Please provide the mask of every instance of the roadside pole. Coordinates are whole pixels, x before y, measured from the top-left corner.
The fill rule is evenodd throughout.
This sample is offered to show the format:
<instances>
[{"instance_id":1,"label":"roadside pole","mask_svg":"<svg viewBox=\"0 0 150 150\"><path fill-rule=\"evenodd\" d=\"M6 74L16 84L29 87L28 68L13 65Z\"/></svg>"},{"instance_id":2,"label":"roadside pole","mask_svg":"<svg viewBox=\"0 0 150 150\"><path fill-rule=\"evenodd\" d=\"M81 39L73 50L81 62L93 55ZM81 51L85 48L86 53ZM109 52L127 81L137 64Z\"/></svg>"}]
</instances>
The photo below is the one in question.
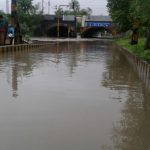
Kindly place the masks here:
<instances>
[{"instance_id":1,"label":"roadside pole","mask_svg":"<svg viewBox=\"0 0 150 150\"><path fill-rule=\"evenodd\" d=\"M14 44L21 44L22 42L22 36L21 35L19 23L17 13L17 0L11 0L11 25L14 27L15 31L14 40Z\"/></svg>"}]
</instances>

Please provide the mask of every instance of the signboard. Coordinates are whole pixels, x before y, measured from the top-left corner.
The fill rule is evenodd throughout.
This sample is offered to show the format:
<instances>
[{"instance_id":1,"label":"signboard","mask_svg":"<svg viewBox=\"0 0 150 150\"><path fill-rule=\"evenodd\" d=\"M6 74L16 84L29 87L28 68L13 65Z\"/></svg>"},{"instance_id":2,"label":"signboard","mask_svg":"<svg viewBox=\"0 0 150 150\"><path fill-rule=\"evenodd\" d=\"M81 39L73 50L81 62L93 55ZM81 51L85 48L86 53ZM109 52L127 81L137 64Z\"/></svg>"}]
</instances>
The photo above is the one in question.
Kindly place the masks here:
<instances>
[{"instance_id":1,"label":"signboard","mask_svg":"<svg viewBox=\"0 0 150 150\"><path fill-rule=\"evenodd\" d=\"M86 22L85 26L88 27L107 27L111 26L111 23L109 22Z\"/></svg>"}]
</instances>

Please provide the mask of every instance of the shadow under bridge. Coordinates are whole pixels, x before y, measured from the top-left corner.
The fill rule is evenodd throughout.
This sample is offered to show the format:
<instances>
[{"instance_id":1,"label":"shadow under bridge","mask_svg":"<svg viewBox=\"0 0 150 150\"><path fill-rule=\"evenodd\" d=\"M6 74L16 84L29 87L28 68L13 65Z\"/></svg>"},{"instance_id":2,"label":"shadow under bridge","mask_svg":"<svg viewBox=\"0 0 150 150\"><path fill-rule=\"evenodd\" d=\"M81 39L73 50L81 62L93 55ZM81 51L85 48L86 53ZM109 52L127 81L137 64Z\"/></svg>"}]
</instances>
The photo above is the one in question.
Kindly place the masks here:
<instances>
[{"instance_id":1,"label":"shadow under bridge","mask_svg":"<svg viewBox=\"0 0 150 150\"><path fill-rule=\"evenodd\" d=\"M66 15L60 15L59 17L55 15L43 15L41 23L41 28L40 26L41 30L42 36L55 37L76 37L76 21L75 16L70 15L64 16Z\"/></svg>"},{"instance_id":2,"label":"shadow under bridge","mask_svg":"<svg viewBox=\"0 0 150 150\"><path fill-rule=\"evenodd\" d=\"M50 37L57 37L59 34L59 37L72 37L76 36L75 33L74 29L72 29L74 28L66 24L62 24L58 25L56 24L52 26L47 30L47 36Z\"/></svg>"},{"instance_id":3,"label":"shadow under bridge","mask_svg":"<svg viewBox=\"0 0 150 150\"><path fill-rule=\"evenodd\" d=\"M109 36L107 35L111 36L114 35L114 34L111 28L101 27L83 27L85 28L81 28L81 37L84 38L89 38L101 36Z\"/></svg>"}]
</instances>

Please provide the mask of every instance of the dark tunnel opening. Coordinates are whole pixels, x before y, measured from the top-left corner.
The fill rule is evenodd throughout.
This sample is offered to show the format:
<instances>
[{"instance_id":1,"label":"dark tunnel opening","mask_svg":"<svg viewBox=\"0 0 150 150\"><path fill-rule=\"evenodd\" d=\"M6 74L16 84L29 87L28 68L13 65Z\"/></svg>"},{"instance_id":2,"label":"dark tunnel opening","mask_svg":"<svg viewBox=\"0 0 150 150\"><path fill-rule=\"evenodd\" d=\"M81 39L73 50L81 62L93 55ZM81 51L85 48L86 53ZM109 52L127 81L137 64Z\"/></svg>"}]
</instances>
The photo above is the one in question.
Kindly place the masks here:
<instances>
[{"instance_id":1,"label":"dark tunnel opening","mask_svg":"<svg viewBox=\"0 0 150 150\"><path fill-rule=\"evenodd\" d=\"M100 36L103 36L107 34L107 35L111 36L112 34L112 33L109 29L102 27L92 27L94 28L90 28L84 31L81 35L82 38L92 38Z\"/></svg>"},{"instance_id":2,"label":"dark tunnel opening","mask_svg":"<svg viewBox=\"0 0 150 150\"><path fill-rule=\"evenodd\" d=\"M47 33L47 36L50 37L57 37L58 35L58 27L57 26L53 26L55 27L50 28ZM59 37L68 37L68 27L63 26L59 26Z\"/></svg>"}]
</instances>

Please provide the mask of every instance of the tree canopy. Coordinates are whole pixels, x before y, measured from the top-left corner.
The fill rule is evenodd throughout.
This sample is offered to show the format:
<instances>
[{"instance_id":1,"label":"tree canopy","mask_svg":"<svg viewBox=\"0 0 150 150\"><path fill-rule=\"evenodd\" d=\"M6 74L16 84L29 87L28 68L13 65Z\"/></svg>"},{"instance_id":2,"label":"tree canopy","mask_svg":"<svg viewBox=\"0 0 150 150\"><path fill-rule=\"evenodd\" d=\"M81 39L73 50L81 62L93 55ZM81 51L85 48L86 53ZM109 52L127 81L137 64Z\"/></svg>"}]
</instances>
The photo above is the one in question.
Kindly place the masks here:
<instances>
[{"instance_id":1,"label":"tree canopy","mask_svg":"<svg viewBox=\"0 0 150 150\"><path fill-rule=\"evenodd\" d=\"M130 0L108 0L108 4L107 5L109 13L111 16L113 20L118 26L118 30L121 31L126 31L131 27L131 23L129 17L129 12Z\"/></svg>"},{"instance_id":2,"label":"tree canopy","mask_svg":"<svg viewBox=\"0 0 150 150\"><path fill-rule=\"evenodd\" d=\"M18 0L17 5L18 17L20 25L22 35L25 36L27 35L32 36L36 28L38 28L39 25L40 27L40 24L42 12L39 11L39 6L37 5L33 5L33 0Z\"/></svg>"},{"instance_id":3,"label":"tree canopy","mask_svg":"<svg viewBox=\"0 0 150 150\"><path fill-rule=\"evenodd\" d=\"M69 6L69 10L63 11L62 8L58 8L56 12L55 11L56 16L57 14L72 15L81 15L79 16L87 15L91 15L92 13L92 9L88 7L83 9L80 8L80 5L79 1L75 0L71 0L68 5Z\"/></svg>"},{"instance_id":4,"label":"tree canopy","mask_svg":"<svg viewBox=\"0 0 150 150\"><path fill-rule=\"evenodd\" d=\"M147 28L147 43L145 47L146 49L149 48L150 48L150 13L150 0L107 0L108 2L107 6L108 8L109 13L113 20L117 25L118 28L120 32L124 32L132 28L135 21L138 20L140 24L140 28ZM146 30L145 31L146 33Z\"/></svg>"}]
</instances>

